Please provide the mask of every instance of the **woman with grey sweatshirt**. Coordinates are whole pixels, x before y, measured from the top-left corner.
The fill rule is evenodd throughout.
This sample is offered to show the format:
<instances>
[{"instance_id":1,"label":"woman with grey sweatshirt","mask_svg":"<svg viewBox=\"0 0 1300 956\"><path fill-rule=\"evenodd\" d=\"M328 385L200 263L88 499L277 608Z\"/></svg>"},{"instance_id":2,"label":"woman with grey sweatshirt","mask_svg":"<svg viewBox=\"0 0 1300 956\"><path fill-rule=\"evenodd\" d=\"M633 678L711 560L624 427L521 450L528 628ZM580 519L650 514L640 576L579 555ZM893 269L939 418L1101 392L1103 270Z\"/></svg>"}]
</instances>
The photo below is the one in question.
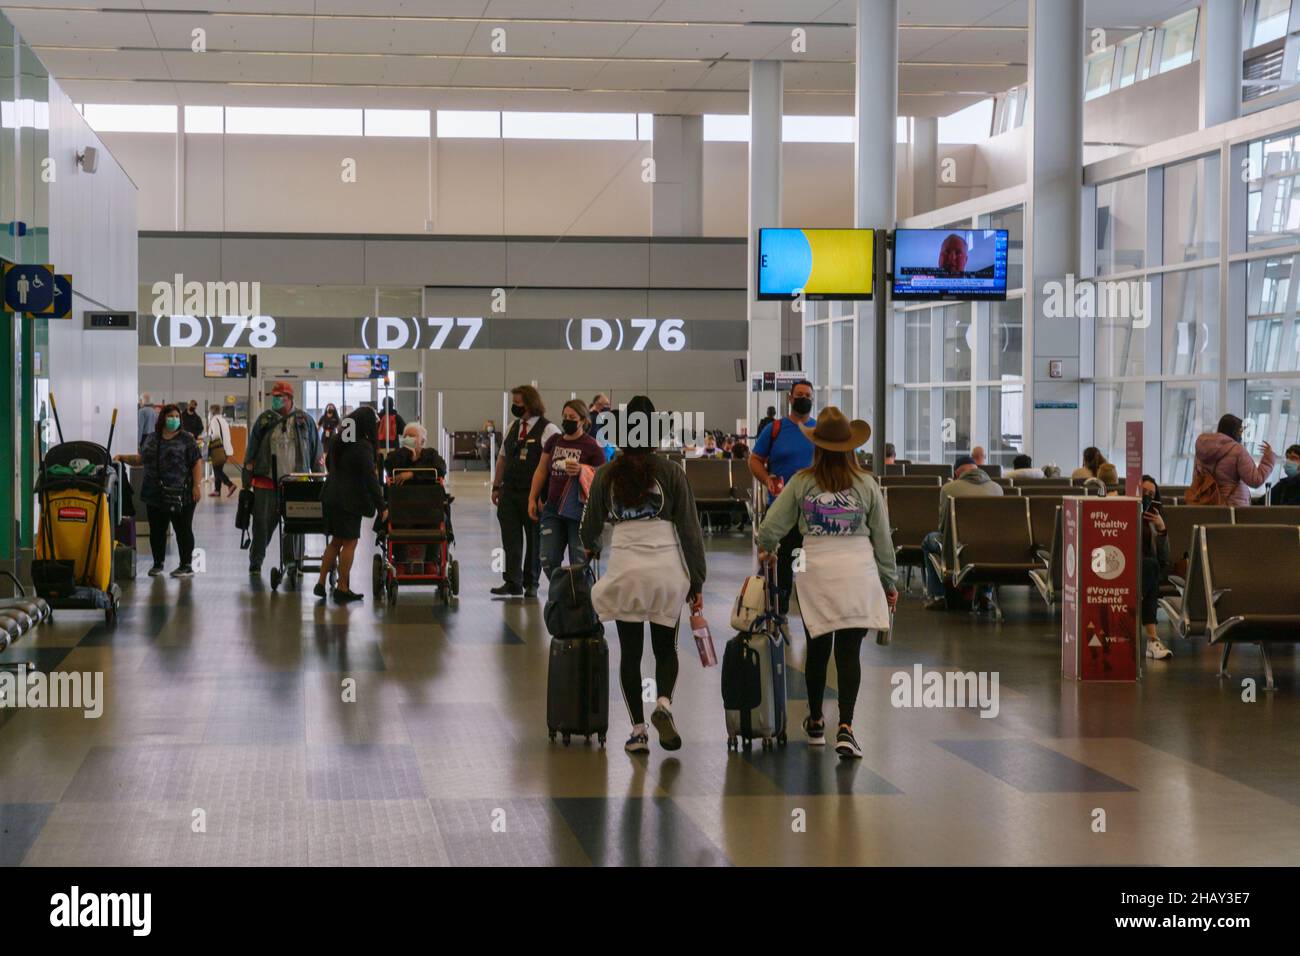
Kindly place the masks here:
<instances>
[{"instance_id":1,"label":"woman with grey sweatshirt","mask_svg":"<svg viewBox=\"0 0 1300 956\"><path fill-rule=\"evenodd\" d=\"M653 452L655 409L649 398L638 395L626 404L625 442L616 458L596 471L580 525L580 536L587 552L598 553L606 520L613 525L612 542L604 573L592 588L592 603L601 620L615 620L620 644L620 681L633 729L624 750L645 753L649 746L641 694L640 664L644 642L644 625L648 622L656 665L656 705L651 718L665 750L678 750L682 743L671 714L671 699L678 672L677 630L682 608L688 599L693 611L700 612L706 569L702 538L693 496L682 468Z\"/></svg>"}]
</instances>

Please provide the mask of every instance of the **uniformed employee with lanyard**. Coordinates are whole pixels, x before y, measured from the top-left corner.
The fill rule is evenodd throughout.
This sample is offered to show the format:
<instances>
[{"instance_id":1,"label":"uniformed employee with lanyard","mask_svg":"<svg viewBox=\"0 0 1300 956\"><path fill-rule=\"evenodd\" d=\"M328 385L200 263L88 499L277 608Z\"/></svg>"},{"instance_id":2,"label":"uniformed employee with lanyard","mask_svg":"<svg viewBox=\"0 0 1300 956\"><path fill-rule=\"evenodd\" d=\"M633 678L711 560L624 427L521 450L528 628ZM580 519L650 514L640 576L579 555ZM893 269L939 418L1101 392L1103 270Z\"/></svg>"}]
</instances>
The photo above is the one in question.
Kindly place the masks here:
<instances>
[{"instance_id":1,"label":"uniformed employee with lanyard","mask_svg":"<svg viewBox=\"0 0 1300 956\"><path fill-rule=\"evenodd\" d=\"M501 530L504 553L503 584L490 590L493 595L536 597L541 568L540 561L539 523L530 519L528 506L532 478L537 468L544 444L552 436L560 433L559 427L545 418L545 406L537 389L531 385L522 385L511 391L511 412L515 419L504 439L497 461L492 496Z\"/></svg>"}]
</instances>

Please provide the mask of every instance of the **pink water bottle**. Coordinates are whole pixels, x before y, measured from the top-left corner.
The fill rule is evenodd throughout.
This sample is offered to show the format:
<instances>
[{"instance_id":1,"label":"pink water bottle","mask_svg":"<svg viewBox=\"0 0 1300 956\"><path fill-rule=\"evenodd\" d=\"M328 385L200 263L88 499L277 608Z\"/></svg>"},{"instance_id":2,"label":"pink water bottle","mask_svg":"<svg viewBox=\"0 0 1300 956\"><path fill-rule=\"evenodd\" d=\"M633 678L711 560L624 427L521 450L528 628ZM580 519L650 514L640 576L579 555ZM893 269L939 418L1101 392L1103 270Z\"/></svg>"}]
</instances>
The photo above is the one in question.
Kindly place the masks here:
<instances>
[{"instance_id":1,"label":"pink water bottle","mask_svg":"<svg viewBox=\"0 0 1300 956\"><path fill-rule=\"evenodd\" d=\"M717 662L715 647L709 626L703 615L699 613L692 613L690 623L702 664L705 668L715 666Z\"/></svg>"}]
</instances>

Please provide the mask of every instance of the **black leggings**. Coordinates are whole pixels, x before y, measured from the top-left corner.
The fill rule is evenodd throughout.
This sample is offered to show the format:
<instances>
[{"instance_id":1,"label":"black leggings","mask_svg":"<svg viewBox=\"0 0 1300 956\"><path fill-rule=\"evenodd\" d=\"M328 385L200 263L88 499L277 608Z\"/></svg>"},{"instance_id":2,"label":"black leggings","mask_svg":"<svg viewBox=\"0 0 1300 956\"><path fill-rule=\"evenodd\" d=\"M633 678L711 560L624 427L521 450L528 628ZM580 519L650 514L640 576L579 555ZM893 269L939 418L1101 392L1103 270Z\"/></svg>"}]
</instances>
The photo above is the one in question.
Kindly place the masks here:
<instances>
[{"instance_id":1,"label":"black leggings","mask_svg":"<svg viewBox=\"0 0 1300 956\"><path fill-rule=\"evenodd\" d=\"M147 504L147 513L150 530L150 541L154 565L162 566L166 555L167 536L169 525L175 532L179 557L179 566L186 567L191 565L194 540L192 526L195 505L192 501L180 513L171 513L169 509Z\"/></svg>"},{"instance_id":2,"label":"black leggings","mask_svg":"<svg viewBox=\"0 0 1300 956\"><path fill-rule=\"evenodd\" d=\"M620 682L631 721L634 725L644 723L640 664L644 646L644 628L642 622L615 621L620 644ZM655 664L656 695L671 699L679 669L677 653L677 628L653 623L649 624Z\"/></svg>"},{"instance_id":3,"label":"black leggings","mask_svg":"<svg viewBox=\"0 0 1300 956\"><path fill-rule=\"evenodd\" d=\"M1157 613L1161 570L1158 560L1151 556L1143 556L1141 569L1142 581L1141 623L1145 625L1157 623Z\"/></svg>"},{"instance_id":4,"label":"black leggings","mask_svg":"<svg viewBox=\"0 0 1300 956\"><path fill-rule=\"evenodd\" d=\"M861 681L860 648L868 629L863 628L847 628L809 638L805 673L810 715L814 721L821 720L828 666L833 645L838 676L839 721L844 724L851 724Z\"/></svg>"}]
</instances>

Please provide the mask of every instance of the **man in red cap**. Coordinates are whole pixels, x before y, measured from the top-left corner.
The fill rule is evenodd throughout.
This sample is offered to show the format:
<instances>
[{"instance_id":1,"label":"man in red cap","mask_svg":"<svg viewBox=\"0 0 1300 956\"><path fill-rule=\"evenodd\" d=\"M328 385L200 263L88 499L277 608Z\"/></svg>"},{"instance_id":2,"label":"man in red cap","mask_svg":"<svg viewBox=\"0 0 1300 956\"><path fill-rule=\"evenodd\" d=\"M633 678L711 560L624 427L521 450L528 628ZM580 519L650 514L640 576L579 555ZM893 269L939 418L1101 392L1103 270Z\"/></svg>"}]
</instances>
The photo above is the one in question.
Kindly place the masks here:
<instances>
[{"instance_id":1,"label":"man in red cap","mask_svg":"<svg viewBox=\"0 0 1300 956\"><path fill-rule=\"evenodd\" d=\"M242 475L244 488L253 488L254 497L249 574L259 574L269 540L277 523L278 509L275 476L321 469L322 454L319 432L310 416L294 407L294 390L290 381L276 380L270 389L270 408L261 413L250 430ZM296 536L289 549L296 560L301 560L302 536Z\"/></svg>"}]
</instances>

